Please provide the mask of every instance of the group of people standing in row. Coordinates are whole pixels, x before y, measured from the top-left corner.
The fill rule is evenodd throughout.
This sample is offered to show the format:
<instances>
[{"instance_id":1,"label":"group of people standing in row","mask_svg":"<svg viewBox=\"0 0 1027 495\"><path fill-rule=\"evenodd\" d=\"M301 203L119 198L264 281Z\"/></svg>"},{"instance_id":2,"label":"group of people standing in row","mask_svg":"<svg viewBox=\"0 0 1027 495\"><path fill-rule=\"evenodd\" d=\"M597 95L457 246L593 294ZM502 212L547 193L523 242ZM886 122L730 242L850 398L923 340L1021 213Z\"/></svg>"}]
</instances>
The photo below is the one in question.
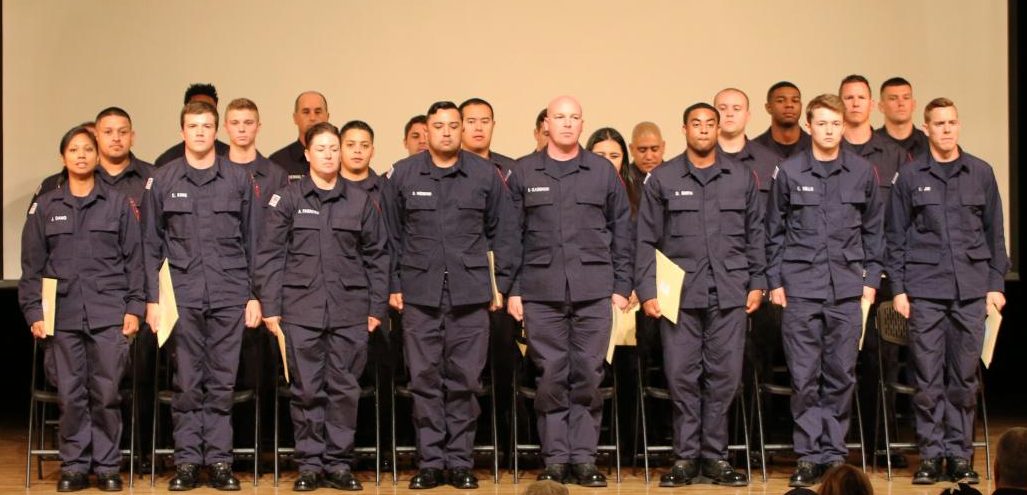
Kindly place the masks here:
<instances>
[{"instance_id":1,"label":"group of people standing in row","mask_svg":"<svg viewBox=\"0 0 1027 495\"><path fill-rule=\"evenodd\" d=\"M171 338L174 370L172 408L175 471L169 490L197 488L202 465L215 489L239 490L232 468L230 417L244 327L263 327L285 338L299 475L293 489L362 489L351 470L360 376L367 360L368 335L398 312L420 462L409 488L476 488L472 450L490 327L523 325L529 356L540 370L535 405L545 467L537 478L592 487L607 485L595 462L603 403L599 391L614 312L638 306L661 335L664 366L673 405L674 466L661 477L661 486L683 486L702 476L724 485L743 486L749 481L728 462L726 414L740 384L747 318L756 326L778 326L793 386L794 447L799 459L789 484L809 487L831 466L844 462L861 319L861 301L890 301L909 322L917 394L914 401L921 458L913 483L934 483L945 475L974 480L970 440L986 307L1002 308L1006 256L1001 203L992 168L958 146L960 124L954 103L941 97L925 106L923 133L913 125L912 85L898 77L884 83L880 95L885 127L870 128L871 88L865 77L848 76L835 94L818 95L803 108L798 87L778 82L766 93L771 129L748 140L749 98L733 87L682 112L686 151L664 163L665 144L656 125L643 122L632 135L632 153L616 129L599 128L582 148L583 107L570 95L554 98L536 120L537 151L515 161L490 150L494 111L484 99L437 103L406 125L404 140L412 156L395 163L387 177L373 172L374 130L362 120L333 127L323 95L303 92L294 104L298 140L266 159L255 148L261 118L254 102L241 97L228 104L223 120L231 145L220 144L216 93L210 85L190 86L180 118L183 140L150 166L130 153L134 133L129 115L115 106L99 112L92 129L75 126L59 142L66 170L46 180L31 203L23 233L20 304L34 337L44 339L41 278L57 278L55 329L47 360L61 400L59 492L86 488L93 470L101 490L121 490L119 382L128 362L127 339L144 325L158 330L159 268L167 260L180 316ZM656 250L688 273L674 324L657 301Z\"/></svg>"}]
</instances>

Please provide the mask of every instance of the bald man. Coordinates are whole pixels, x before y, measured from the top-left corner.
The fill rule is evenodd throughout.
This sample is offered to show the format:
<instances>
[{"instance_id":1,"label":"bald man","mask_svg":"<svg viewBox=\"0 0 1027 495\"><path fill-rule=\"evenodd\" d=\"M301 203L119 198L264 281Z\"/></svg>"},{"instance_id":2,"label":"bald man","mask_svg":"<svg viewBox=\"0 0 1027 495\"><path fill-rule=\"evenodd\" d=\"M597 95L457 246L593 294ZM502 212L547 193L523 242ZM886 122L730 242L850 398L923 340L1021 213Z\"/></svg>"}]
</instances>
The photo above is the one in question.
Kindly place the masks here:
<instances>
[{"instance_id":1,"label":"bald man","mask_svg":"<svg viewBox=\"0 0 1027 495\"><path fill-rule=\"evenodd\" d=\"M293 120L298 130L298 137L296 141L273 153L269 158L287 171L290 182L295 182L309 173L309 165L304 153L306 148L305 137L306 130L318 123L328 121L329 115L327 101L323 94L316 91L306 91L297 96L294 105Z\"/></svg>"},{"instance_id":2,"label":"bald man","mask_svg":"<svg viewBox=\"0 0 1027 495\"><path fill-rule=\"evenodd\" d=\"M508 311L528 329L529 355L542 373L537 382L536 409L545 467L538 480L573 482L590 487L606 487L606 478L594 465L603 405L599 391L610 334L612 310L625 311L632 288L633 243L630 207L625 187L608 160L583 149L578 142L583 128L582 108L575 98L563 95L549 103L543 125L550 138L544 149L520 159L507 183L515 206L517 240L523 249L510 292Z\"/></svg>"},{"instance_id":3,"label":"bald man","mask_svg":"<svg viewBox=\"0 0 1027 495\"><path fill-rule=\"evenodd\" d=\"M630 169L632 173L640 172L642 178L663 162L666 145L659 128L655 123L646 121L638 124L633 129L631 142L629 146L629 152L632 158L634 167Z\"/></svg>"}]
</instances>

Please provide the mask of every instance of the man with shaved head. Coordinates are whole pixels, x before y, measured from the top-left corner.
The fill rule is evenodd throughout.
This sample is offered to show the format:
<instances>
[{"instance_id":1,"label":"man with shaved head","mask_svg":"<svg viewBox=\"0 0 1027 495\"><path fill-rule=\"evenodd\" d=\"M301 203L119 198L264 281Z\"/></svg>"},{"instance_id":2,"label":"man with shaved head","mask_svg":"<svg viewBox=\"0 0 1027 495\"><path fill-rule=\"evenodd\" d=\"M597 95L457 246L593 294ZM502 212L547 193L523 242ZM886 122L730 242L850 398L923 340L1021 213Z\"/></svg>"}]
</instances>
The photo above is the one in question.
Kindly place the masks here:
<instances>
[{"instance_id":1,"label":"man with shaved head","mask_svg":"<svg viewBox=\"0 0 1027 495\"><path fill-rule=\"evenodd\" d=\"M294 105L293 119L298 129L298 136L297 140L272 154L269 158L285 169L289 176L289 180L293 183L309 173L309 164L305 156L306 144L304 140L306 131L315 124L329 120L328 104L324 95L316 91L306 91L297 96Z\"/></svg>"},{"instance_id":2,"label":"man with shaved head","mask_svg":"<svg viewBox=\"0 0 1027 495\"><path fill-rule=\"evenodd\" d=\"M580 147L579 140L583 127L582 107L574 97L561 96L549 103L543 125L550 138L545 148L519 160L507 183L514 203L517 242L524 250L516 262L507 310L528 329L529 354L540 370L535 405L546 468L537 478L594 487L606 486L606 478L594 465L603 405L599 390L610 335L612 311L625 311L632 288L633 241L630 208L626 190L611 162Z\"/></svg>"},{"instance_id":3,"label":"man with shaved head","mask_svg":"<svg viewBox=\"0 0 1027 495\"><path fill-rule=\"evenodd\" d=\"M787 81L781 81L771 86L767 93L765 108L771 119L771 125L766 132L753 139L773 152L783 159L800 153L811 148L811 137L799 127L799 122L802 111L801 93L796 85Z\"/></svg>"},{"instance_id":4,"label":"man with shaved head","mask_svg":"<svg viewBox=\"0 0 1027 495\"><path fill-rule=\"evenodd\" d=\"M638 171L644 177L657 166L662 163L666 146L659 128L655 123L646 121L638 124L633 128L632 139L628 149L634 163L633 172Z\"/></svg>"}]
</instances>

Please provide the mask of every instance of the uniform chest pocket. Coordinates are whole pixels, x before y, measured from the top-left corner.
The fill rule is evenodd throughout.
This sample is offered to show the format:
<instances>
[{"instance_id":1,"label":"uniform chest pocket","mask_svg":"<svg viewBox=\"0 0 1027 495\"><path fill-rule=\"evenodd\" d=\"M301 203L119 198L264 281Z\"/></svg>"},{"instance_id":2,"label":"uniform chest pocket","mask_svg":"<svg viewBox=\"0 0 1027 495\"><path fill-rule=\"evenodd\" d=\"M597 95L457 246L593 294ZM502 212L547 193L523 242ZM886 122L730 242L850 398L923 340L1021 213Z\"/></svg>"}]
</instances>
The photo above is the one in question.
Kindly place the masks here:
<instances>
[{"instance_id":1,"label":"uniform chest pocket","mask_svg":"<svg viewBox=\"0 0 1027 495\"><path fill-rule=\"evenodd\" d=\"M305 214L298 214L293 217L291 237L289 245L289 253L294 254L315 256L320 252L320 238L321 220L319 215Z\"/></svg>"},{"instance_id":2,"label":"uniform chest pocket","mask_svg":"<svg viewBox=\"0 0 1027 495\"><path fill-rule=\"evenodd\" d=\"M700 198L693 196L685 196L683 197L673 197L668 200L667 207L669 214L669 231L672 236L693 236L703 234L701 218L701 203Z\"/></svg>"},{"instance_id":3,"label":"uniform chest pocket","mask_svg":"<svg viewBox=\"0 0 1027 495\"><path fill-rule=\"evenodd\" d=\"M940 232L941 227L944 223L943 218L944 213L941 208L942 200L942 196L940 192L930 191L917 191L912 194L911 200L911 204L913 208L913 225L916 231L921 232Z\"/></svg>"},{"instance_id":4,"label":"uniform chest pocket","mask_svg":"<svg viewBox=\"0 0 1027 495\"><path fill-rule=\"evenodd\" d=\"M60 220L52 220L47 222L44 228L44 232L47 237L68 234L72 234L74 230L70 215L65 215L68 219Z\"/></svg>"},{"instance_id":5,"label":"uniform chest pocket","mask_svg":"<svg viewBox=\"0 0 1027 495\"><path fill-rule=\"evenodd\" d=\"M733 197L720 200L720 226L722 234L731 235L745 235L745 221L746 205L744 197Z\"/></svg>"},{"instance_id":6,"label":"uniform chest pocket","mask_svg":"<svg viewBox=\"0 0 1027 495\"><path fill-rule=\"evenodd\" d=\"M458 206L460 209L477 210L484 210L486 206L486 199L484 194L477 194L468 198L461 198L458 202Z\"/></svg>"},{"instance_id":7,"label":"uniform chest pocket","mask_svg":"<svg viewBox=\"0 0 1027 495\"><path fill-rule=\"evenodd\" d=\"M525 193L524 202L525 207L533 207L549 205L553 205L553 197L548 187L544 190L536 191L532 191L536 188L529 187Z\"/></svg>"},{"instance_id":8,"label":"uniform chest pocket","mask_svg":"<svg viewBox=\"0 0 1027 495\"><path fill-rule=\"evenodd\" d=\"M218 237L242 237L240 228L242 203L241 199L233 198L216 198L212 206L217 219Z\"/></svg>"},{"instance_id":9,"label":"uniform chest pocket","mask_svg":"<svg viewBox=\"0 0 1027 495\"><path fill-rule=\"evenodd\" d=\"M166 224L166 228L169 236L181 238L189 238L193 237L190 219L194 210L193 199L186 197L173 197L165 200L162 207Z\"/></svg>"},{"instance_id":10,"label":"uniform chest pocket","mask_svg":"<svg viewBox=\"0 0 1027 495\"><path fill-rule=\"evenodd\" d=\"M92 246L94 257L99 258L112 259L116 259L120 257L121 248L120 241L120 227L117 219L104 218L89 225L90 239Z\"/></svg>"},{"instance_id":11,"label":"uniform chest pocket","mask_svg":"<svg viewBox=\"0 0 1027 495\"><path fill-rule=\"evenodd\" d=\"M967 193L960 196L962 207L961 209L962 223L964 230L975 232L983 231L983 218L986 201L985 195L980 193Z\"/></svg>"},{"instance_id":12,"label":"uniform chest pocket","mask_svg":"<svg viewBox=\"0 0 1027 495\"><path fill-rule=\"evenodd\" d=\"M193 202L192 198L184 197L173 197L165 200L163 205L163 210L165 213L180 214L193 212Z\"/></svg>"},{"instance_id":13,"label":"uniform chest pocket","mask_svg":"<svg viewBox=\"0 0 1027 495\"><path fill-rule=\"evenodd\" d=\"M794 228L808 230L818 228L820 212L820 207L822 203L822 192L813 190L810 186L808 191L795 191L791 193L790 200L792 207L792 212L791 221L797 223L790 225ZM799 188L805 188L809 186L796 186Z\"/></svg>"},{"instance_id":14,"label":"uniform chest pocket","mask_svg":"<svg viewBox=\"0 0 1027 495\"><path fill-rule=\"evenodd\" d=\"M407 210L433 210L437 209L437 198L433 195L428 196L422 195L412 195L407 198L405 205Z\"/></svg>"},{"instance_id":15,"label":"uniform chest pocket","mask_svg":"<svg viewBox=\"0 0 1027 495\"><path fill-rule=\"evenodd\" d=\"M859 227L862 223L862 214L865 209L867 200L866 192L862 190L846 190L841 192L841 200L845 208L843 214L843 225L847 227Z\"/></svg>"},{"instance_id":16,"label":"uniform chest pocket","mask_svg":"<svg viewBox=\"0 0 1027 495\"><path fill-rule=\"evenodd\" d=\"M334 235L339 244L343 255L350 258L356 257L358 252L361 229L360 219L354 216L341 216L332 218L331 225Z\"/></svg>"},{"instance_id":17,"label":"uniform chest pocket","mask_svg":"<svg viewBox=\"0 0 1027 495\"><path fill-rule=\"evenodd\" d=\"M580 222L579 227L589 229L599 229L601 230L606 228L606 221L604 208L606 203L605 191L592 189L577 192L576 199L580 216L575 219Z\"/></svg>"}]
</instances>

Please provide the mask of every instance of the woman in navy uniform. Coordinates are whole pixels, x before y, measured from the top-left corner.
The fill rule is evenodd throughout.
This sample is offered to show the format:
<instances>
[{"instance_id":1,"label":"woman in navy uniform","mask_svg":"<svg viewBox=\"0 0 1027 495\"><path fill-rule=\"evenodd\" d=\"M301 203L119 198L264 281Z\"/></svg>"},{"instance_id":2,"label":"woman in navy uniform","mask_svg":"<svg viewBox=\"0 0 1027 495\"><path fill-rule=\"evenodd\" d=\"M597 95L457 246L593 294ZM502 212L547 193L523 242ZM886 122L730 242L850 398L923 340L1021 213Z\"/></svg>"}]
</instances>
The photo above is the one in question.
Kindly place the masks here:
<instances>
[{"instance_id":1,"label":"woman in navy uniform","mask_svg":"<svg viewBox=\"0 0 1027 495\"><path fill-rule=\"evenodd\" d=\"M35 338L45 340L41 287L43 277L57 279L54 343L60 416L60 447L61 473L57 489L62 492L82 490L88 486L88 471L97 473L98 488L105 491L121 491L122 483L119 473L121 458L119 447L122 427L118 386L128 358L128 337L136 333L144 311L142 259L139 224L125 195L95 178L98 159L96 138L86 128L79 126L68 131L60 142L60 149L67 172L67 186L44 193L30 206L22 238L22 276L19 286L20 306Z\"/></svg>"},{"instance_id":2,"label":"woman in navy uniform","mask_svg":"<svg viewBox=\"0 0 1027 495\"><path fill-rule=\"evenodd\" d=\"M368 335L379 327L387 312L389 259L386 230L378 208L365 190L340 178L340 141L337 129L329 123L319 123L309 128L305 136L309 174L271 196L256 258L255 278L265 315L264 322L273 334L285 333L292 399L291 410L296 442L295 459L301 472L294 484L294 491L312 491L321 485L344 490L361 490L361 484L351 473L352 452L360 388L358 380L366 363Z\"/></svg>"}]
</instances>

